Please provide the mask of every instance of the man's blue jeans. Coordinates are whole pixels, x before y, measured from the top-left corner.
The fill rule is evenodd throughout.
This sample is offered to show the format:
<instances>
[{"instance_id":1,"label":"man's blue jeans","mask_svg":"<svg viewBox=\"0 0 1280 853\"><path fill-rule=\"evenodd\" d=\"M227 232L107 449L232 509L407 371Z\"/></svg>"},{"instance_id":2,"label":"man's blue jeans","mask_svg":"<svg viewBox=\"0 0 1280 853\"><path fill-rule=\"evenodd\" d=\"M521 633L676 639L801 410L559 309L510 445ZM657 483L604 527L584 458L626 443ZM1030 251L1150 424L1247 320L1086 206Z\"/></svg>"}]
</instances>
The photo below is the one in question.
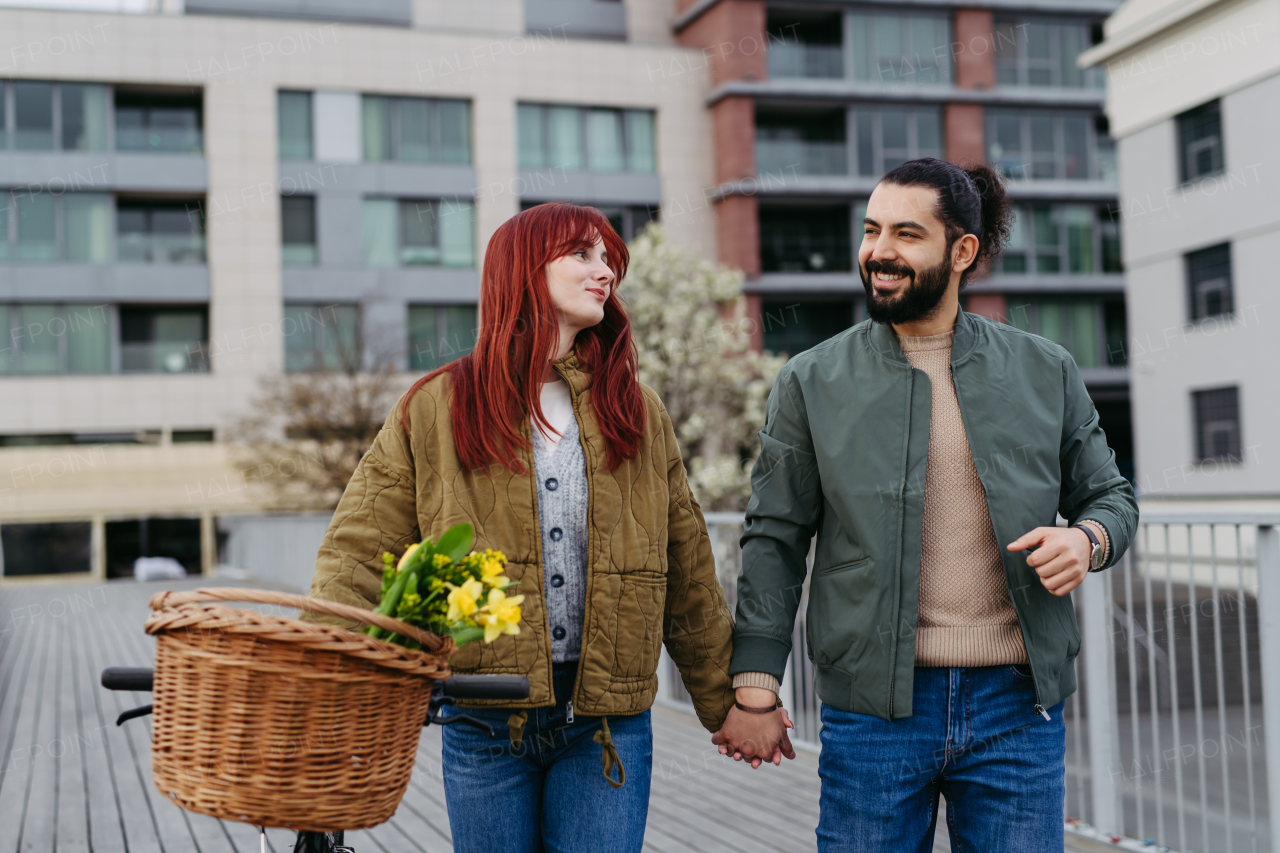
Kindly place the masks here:
<instances>
[{"instance_id":1,"label":"man's blue jeans","mask_svg":"<svg viewBox=\"0 0 1280 853\"><path fill-rule=\"evenodd\" d=\"M892 721L822 706L820 773L822 783L818 846L823 853L926 853L932 849L939 792L946 798L948 827L953 851L992 853L1039 853L1063 850L1064 762L1064 728L1061 702L1048 710L1048 722L1034 710L1036 696L1028 667L1002 666L966 668L915 668L911 717Z\"/></svg>"},{"instance_id":2,"label":"man's blue jeans","mask_svg":"<svg viewBox=\"0 0 1280 853\"><path fill-rule=\"evenodd\" d=\"M443 728L443 773L446 801L455 853L539 853L543 851L572 851L576 853L639 853L643 845L651 781L652 735L649 712L607 718L612 740L625 771L625 784L615 790L603 777L602 746L592 738L601 730L601 718L578 714L568 723L566 704L573 694L577 662L554 665L553 684L556 706L529 710L519 749L510 744L509 709L442 709L446 717L464 713L491 724L495 737L467 725L453 724Z\"/></svg>"}]
</instances>

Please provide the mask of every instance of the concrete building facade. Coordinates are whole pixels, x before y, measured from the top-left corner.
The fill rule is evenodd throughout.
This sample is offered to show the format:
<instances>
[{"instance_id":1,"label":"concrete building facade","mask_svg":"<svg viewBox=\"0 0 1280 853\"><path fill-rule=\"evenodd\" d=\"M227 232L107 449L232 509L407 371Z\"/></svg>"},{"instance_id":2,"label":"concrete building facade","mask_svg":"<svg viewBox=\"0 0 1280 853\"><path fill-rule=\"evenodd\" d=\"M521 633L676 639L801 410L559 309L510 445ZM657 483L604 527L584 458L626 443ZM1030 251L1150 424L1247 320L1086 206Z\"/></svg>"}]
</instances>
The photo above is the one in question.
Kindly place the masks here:
<instances>
[{"instance_id":1,"label":"concrete building facade","mask_svg":"<svg viewBox=\"0 0 1280 853\"><path fill-rule=\"evenodd\" d=\"M216 559L217 516L255 511L252 483L223 439L229 426L248 413L261 379L289 371L393 363L405 383L465 349L474 337L480 263L489 234L524 205L554 198L592 203L628 234L713 184L711 129L700 80L664 89L651 69L694 64L701 52L676 44L672 3L595 0L384 0L343 3L290 0L163 0L134 15L0 7L0 320L10 334L0 364L0 529L4 580L39 574L127 575L129 558L169 548L192 570L210 569ZM706 214L685 216L671 236L706 256L715 257L715 222Z\"/></svg>"},{"instance_id":2,"label":"concrete building facade","mask_svg":"<svg viewBox=\"0 0 1280 853\"><path fill-rule=\"evenodd\" d=\"M1241 0L1177 3L1170 0L1130 0L1106 22L1105 39L1081 58L1108 74L1108 113L1118 145L1138 477L1146 501L1201 501L1222 508L1224 499L1273 508L1280 500L1280 458L1275 451L1280 405L1274 366L1280 361L1280 340L1274 332L1277 288L1275 258L1280 249L1280 187L1275 142L1280 133L1280 13L1273 2Z\"/></svg>"}]
</instances>

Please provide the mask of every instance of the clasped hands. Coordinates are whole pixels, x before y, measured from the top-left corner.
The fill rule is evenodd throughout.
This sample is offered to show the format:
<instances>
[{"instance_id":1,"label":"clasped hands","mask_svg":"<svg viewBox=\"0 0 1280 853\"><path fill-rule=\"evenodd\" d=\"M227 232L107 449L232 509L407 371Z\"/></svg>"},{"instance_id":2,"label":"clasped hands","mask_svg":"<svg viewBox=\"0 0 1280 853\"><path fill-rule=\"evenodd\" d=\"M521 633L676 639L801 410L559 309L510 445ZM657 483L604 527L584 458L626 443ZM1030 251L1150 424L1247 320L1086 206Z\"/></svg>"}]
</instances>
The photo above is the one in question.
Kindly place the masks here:
<instances>
[{"instance_id":1,"label":"clasped hands","mask_svg":"<svg viewBox=\"0 0 1280 853\"><path fill-rule=\"evenodd\" d=\"M783 757L794 759L796 755L786 731L794 726L785 708L773 712L757 714L743 711L736 707L731 708L722 728L711 737L722 755L732 755L735 761L749 761L753 770L767 761L779 766ZM768 707L776 704L776 696L771 690L758 687L739 687L735 690L737 702L747 707Z\"/></svg>"}]
</instances>

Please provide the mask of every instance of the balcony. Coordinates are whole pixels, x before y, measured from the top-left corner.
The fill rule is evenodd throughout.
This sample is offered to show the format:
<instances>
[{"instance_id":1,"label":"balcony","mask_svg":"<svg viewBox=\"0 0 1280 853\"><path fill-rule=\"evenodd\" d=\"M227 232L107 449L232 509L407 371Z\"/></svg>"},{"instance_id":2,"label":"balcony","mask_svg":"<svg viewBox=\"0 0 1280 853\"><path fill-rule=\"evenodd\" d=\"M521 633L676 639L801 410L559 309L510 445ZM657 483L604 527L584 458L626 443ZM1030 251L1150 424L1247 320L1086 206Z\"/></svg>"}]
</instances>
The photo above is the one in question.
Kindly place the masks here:
<instances>
[{"instance_id":1,"label":"balcony","mask_svg":"<svg viewBox=\"0 0 1280 853\"><path fill-rule=\"evenodd\" d=\"M209 366L205 347L199 342L135 342L120 344L121 373L175 373L208 372Z\"/></svg>"},{"instance_id":2,"label":"balcony","mask_svg":"<svg viewBox=\"0 0 1280 853\"><path fill-rule=\"evenodd\" d=\"M757 171L762 174L794 172L802 175L825 176L842 176L848 174L848 154L846 142L813 142L798 140L772 139L757 139L756 148Z\"/></svg>"},{"instance_id":3,"label":"balcony","mask_svg":"<svg viewBox=\"0 0 1280 853\"><path fill-rule=\"evenodd\" d=\"M820 44L782 41L770 44L768 58L768 73L771 78L839 78L844 77L843 47L839 44Z\"/></svg>"}]
</instances>

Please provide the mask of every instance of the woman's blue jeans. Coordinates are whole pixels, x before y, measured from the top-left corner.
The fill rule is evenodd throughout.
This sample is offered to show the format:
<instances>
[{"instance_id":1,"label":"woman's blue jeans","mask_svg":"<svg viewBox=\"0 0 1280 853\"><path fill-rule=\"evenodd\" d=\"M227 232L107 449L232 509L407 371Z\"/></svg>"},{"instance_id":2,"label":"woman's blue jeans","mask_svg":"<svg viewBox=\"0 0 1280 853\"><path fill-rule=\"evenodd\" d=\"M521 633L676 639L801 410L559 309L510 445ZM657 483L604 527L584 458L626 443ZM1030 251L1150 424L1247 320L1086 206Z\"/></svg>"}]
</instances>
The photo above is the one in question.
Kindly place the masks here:
<instances>
[{"instance_id":1,"label":"woman's blue jeans","mask_svg":"<svg viewBox=\"0 0 1280 853\"><path fill-rule=\"evenodd\" d=\"M1033 853L1063 850L1064 744L1063 703L1048 709L1050 721L1035 713L1036 693L1026 667L991 666L970 668L915 668L911 717L893 721L823 706L819 770L822 782L818 845L821 853L925 853L932 850L939 792L946 798L948 827L953 850L989 853Z\"/></svg>"},{"instance_id":2,"label":"woman's blue jeans","mask_svg":"<svg viewBox=\"0 0 1280 853\"><path fill-rule=\"evenodd\" d=\"M464 713L493 725L494 738L470 726L455 724L443 727L443 774L446 800L455 853L538 853L542 851L572 851L576 853L639 853L643 845L651 780L652 736L649 712L607 718L613 744L625 771L625 784L615 790L603 776L602 746L592 738L601 730L601 718L576 713L569 723L566 706L573 693L577 662L554 665L553 684L556 706L529 710L519 749L510 744L509 709L442 709L445 717Z\"/></svg>"}]
</instances>

